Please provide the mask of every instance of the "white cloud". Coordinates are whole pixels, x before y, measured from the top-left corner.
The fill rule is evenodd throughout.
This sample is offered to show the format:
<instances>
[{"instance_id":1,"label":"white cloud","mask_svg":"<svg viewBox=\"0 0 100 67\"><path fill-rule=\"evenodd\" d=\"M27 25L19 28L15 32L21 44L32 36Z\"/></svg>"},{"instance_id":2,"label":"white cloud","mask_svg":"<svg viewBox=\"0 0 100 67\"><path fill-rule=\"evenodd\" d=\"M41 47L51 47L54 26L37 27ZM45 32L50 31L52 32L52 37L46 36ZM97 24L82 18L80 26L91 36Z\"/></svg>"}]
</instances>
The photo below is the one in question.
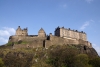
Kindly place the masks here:
<instances>
[{"instance_id":1,"label":"white cloud","mask_svg":"<svg viewBox=\"0 0 100 67\"><path fill-rule=\"evenodd\" d=\"M99 46L95 44L91 45L93 46L99 55L100 57L100 46Z\"/></svg>"},{"instance_id":2,"label":"white cloud","mask_svg":"<svg viewBox=\"0 0 100 67\"><path fill-rule=\"evenodd\" d=\"M91 22L95 22L92 20L88 21L86 21L80 28L80 30L83 30L90 25Z\"/></svg>"},{"instance_id":3,"label":"white cloud","mask_svg":"<svg viewBox=\"0 0 100 67\"><path fill-rule=\"evenodd\" d=\"M4 27L1 29L0 30L0 45L4 44L8 42L9 36L16 34L15 33L15 29L14 28Z\"/></svg>"},{"instance_id":4,"label":"white cloud","mask_svg":"<svg viewBox=\"0 0 100 67\"><path fill-rule=\"evenodd\" d=\"M94 0L85 0L89 3L90 3Z\"/></svg>"},{"instance_id":5,"label":"white cloud","mask_svg":"<svg viewBox=\"0 0 100 67\"><path fill-rule=\"evenodd\" d=\"M15 34L15 29L14 28L2 27L6 30L7 30L13 34L14 32Z\"/></svg>"},{"instance_id":6,"label":"white cloud","mask_svg":"<svg viewBox=\"0 0 100 67\"><path fill-rule=\"evenodd\" d=\"M3 43L4 43L4 44L8 42L8 39L1 37L0 38L0 43ZM0 44L0 45L1 45L2 44Z\"/></svg>"}]
</instances>

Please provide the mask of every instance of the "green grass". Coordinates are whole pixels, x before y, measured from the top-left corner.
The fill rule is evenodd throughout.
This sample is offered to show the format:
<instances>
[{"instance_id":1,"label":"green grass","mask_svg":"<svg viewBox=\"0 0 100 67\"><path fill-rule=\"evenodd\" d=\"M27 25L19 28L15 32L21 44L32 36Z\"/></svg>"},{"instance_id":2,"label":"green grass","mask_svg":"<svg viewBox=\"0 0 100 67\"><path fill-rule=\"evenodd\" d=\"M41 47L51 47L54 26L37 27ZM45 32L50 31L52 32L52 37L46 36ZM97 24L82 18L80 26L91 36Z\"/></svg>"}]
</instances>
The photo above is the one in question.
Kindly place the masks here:
<instances>
[{"instance_id":1,"label":"green grass","mask_svg":"<svg viewBox=\"0 0 100 67\"><path fill-rule=\"evenodd\" d=\"M11 46L12 44L12 42L8 42L7 45L7 46Z\"/></svg>"},{"instance_id":2,"label":"green grass","mask_svg":"<svg viewBox=\"0 0 100 67\"><path fill-rule=\"evenodd\" d=\"M30 42L23 41L22 42L18 43L20 42L9 42L8 41L7 46L12 46L14 44L28 44Z\"/></svg>"}]
</instances>

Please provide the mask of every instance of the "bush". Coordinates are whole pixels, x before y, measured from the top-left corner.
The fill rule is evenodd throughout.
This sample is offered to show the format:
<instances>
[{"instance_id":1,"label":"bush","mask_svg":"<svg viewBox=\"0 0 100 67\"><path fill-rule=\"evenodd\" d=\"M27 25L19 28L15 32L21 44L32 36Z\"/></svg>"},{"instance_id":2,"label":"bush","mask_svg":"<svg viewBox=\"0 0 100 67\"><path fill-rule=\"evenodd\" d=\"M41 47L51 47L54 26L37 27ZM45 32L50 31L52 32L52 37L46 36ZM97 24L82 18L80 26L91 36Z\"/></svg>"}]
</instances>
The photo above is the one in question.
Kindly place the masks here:
<instances>
[{"instance_id":1,"label":"bush","mask_svg":"<svg viewBox=\"0 0 100 67\"><path fill-rule=\"evenodd\" d=\"M74 66L72 67L81 67L79 66L83 67L87 67L88 65L89 58L88 57L86 54L78 54L78 55L74 57L73 64Z\"/></svg>"},{"instance_id":2,"label":"bush","mask_svg":"<svg viewBox=\"0 0 100 67\"><path fill-rule=\"evenodd\" d=\"M100 58L98 57L96 58L95 58L89 61L89 65L90 64L94 67L100 67Z\"/></svg>"},{"instance_id":3,"label":"bush","mask_svg":"<svg viewBox=\"0 0 100 67\"><path fill-rule=\"evenodd\" d=\"M9 42L8 41L7 46L12 46L13 42Z\"/></svg>"},{"instance_id":4,"label":"bush","mask_svg":"<svg viewBox=\"0 0 100 67\"><path fill-rule=\"evenodd\" d=\"M0 58L0 67L5 67L4 62L3 63L2 58Z\"/></svg>"}]
</instances>

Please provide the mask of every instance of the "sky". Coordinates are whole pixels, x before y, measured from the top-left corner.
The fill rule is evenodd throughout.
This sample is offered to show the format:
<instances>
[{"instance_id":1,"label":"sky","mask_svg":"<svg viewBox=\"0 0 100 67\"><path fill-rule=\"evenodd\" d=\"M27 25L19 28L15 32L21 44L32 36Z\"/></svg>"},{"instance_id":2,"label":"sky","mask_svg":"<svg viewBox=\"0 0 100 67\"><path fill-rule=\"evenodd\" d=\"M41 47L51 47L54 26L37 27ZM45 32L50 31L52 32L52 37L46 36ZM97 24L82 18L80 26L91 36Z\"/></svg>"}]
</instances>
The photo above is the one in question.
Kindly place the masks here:
<instances>
[{"instance_id":1,"label":"sky","mask_svg":"<svg viewBox=\"0 0 100 67\"><path fill-rule=\"evenodd\" d=\"M95 48L99 55L100 55L100 41L99 43L100 37L100 0L0 0L0 43L1 45L7 43L10 35L15 35L16 29L19 27L17 26L21 26L22 29L27 27L28 29L28 34L31 35L37 35L40 28L43 28L45 31L48 36L50 32L54 34L54 32L55 28L59 26L61 27L70 28L75 30L82 31L86 32L87 36L87 40L93 44L91 45Z\"/></svg>"}]
</instances>

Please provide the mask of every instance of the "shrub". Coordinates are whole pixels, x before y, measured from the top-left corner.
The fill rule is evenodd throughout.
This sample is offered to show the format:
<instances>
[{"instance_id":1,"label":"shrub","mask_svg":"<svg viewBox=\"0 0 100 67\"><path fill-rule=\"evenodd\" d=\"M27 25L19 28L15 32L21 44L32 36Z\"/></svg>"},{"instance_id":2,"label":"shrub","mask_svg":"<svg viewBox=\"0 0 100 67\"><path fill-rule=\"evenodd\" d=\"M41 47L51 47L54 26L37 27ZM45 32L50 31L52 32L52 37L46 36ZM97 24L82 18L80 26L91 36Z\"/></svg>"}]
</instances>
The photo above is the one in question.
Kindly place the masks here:
<instances>
[{"instance_id":1,"label":"shrub","mask_svg":"<svg viewBox=\"0 0 100 67\"><path fill-rule=\"evenodd\" d=\"M0 58L0 67L5 67L4 62L3 63L2 58Z\"/></svg>"},{"instance_id":2,"label":"shrub","mask_svg":"<svg viewBox=\"0 0 100 67\"><path fill-rule=\"evenodd\" d=\"M13 42L9 42L8 41L7 46L12 46L13 44Z\"/></svg>"},{"instance_id":3,"label":"shrub","mask_svg":"<svg viewBox=\"0 0 100 67\"><path fill-rule=\"evenodd\" d=\"M89 65L90 64L94 67L100 67L100 58L98 57L96 58L95 58L89 61Z\"/></svg>"}]
</instances>

